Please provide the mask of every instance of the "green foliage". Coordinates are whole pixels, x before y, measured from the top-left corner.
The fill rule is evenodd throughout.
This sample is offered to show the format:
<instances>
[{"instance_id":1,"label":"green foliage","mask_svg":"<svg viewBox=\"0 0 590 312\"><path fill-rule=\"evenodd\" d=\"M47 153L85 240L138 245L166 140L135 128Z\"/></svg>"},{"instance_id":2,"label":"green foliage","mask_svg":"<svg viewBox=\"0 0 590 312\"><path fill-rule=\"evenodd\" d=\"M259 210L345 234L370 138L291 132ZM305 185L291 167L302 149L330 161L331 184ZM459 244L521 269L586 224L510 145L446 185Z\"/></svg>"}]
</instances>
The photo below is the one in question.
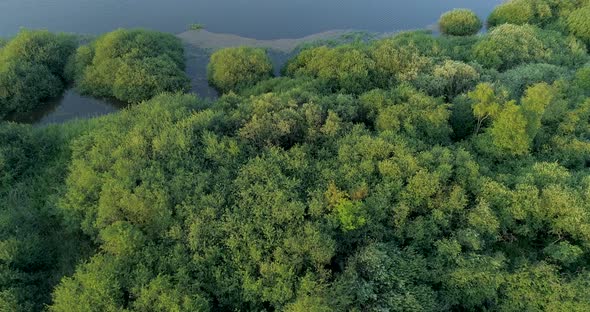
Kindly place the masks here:
<instances>
[{"instance_id":1,"label":"green foliage","mask_svg":"<svg viewBox=\"0 0 590 312\"><path fill-rule=\"evenodd\" d=\"M411 47L422 56L427 56L431 57L440 55L443 50L443 46L442 42L446 40L456 39L460 38L465 39L460 37L452 37L446 36L434 37L432 31L422 30L418 30L414 31L405 31L398 33L392 37L381 40L383 44L386 44L388 49L394 48L399 49ZM375 44L379 46L379 41ZM386 49L386 46L382 47Z\"/></svg>"},{"instance_id":2,"label":"green foliage","mask_svg":"<svg viewBox=\"0 0 590 312\"><path fill-rule=\"evenodd\" d=\"M194 23L189 25L189 30L198 30L196 31L204 29L204 25L203 24L195 23Z\"/></svg>"},{"instance_id":3,"label":"green foliage","mask_svg":"<svg viewBox=\"0 0 590 312\"><path fill-rule=\"evenodd\" d=\"M507 102L498 114L493 120L492 124L489 130L490 138L497 151L498 155L517 156L526 154L529 150L530 145L526 130L527 130L527 121L521 109L513 102Z\"/></svg>"},{"instance_id":4,"label":"green foliage","mask_svg":"<svg viewBox=\"0 0 590 312\"><path fill-rule=\"evenodd\" d=\"M537 34L538 38L542 41L547 50L547 55L545 62L556 65L565 66L572 68L577 67L589 61L588 53L583 42L571 35L566 37L560 32L552 30L538 29Z\"/></svg>"},{"instance_id":5,"label":"green foliage","mask_svg":"<svg viewBox=\"0 0 590 312\"><path fill-rule=\"evenodd\" d=\"M541 83L530 87L526 91L521 103L521 108L527 122L527 127L526 131L530 141L533 141L541 127L541 121L546 109L554 100L556 92L546 83Z\"/></svg>"},{"instance_id":6,"label":"green foliage","mask_svg":"<svg viewBox=\"0 0 590 312\"><path fill-rule=\"evenodd\" d=\"M509 0L495 8L488 18L487 22L489 27L494 27L506 23L520 25L529 24L533 25L542 24L546 22L553 17L552 7L546 2L550 1L538 0Z\"/></svg>"},{"instance_id":7,"label":"green foliage","mask_svg":"<svg viewBox=\"0 0 590 312\"><path fill-rule=\"evenodd\" d=\"M466 92L473 88L481 78L480 73L472 66L459 61L447 60L442 63L442 64L435 66L432 74L424 75L421 76L416 83L419 87L421 89L434 96L444 96L449 99L451 99L458 95Z\"/></svg>"},{"instance_id":8,"label":"green foliage","mask_svg":"<svg viewBox=\"0 0 590 312\"><path fill-rule=\"evenodd\" d=\"M576 71L574 81L575 85L579 88L581 92L585 92L586 96L590 95L590 66L585 66Z\"/></svg>"},{"instance_id":9,"label":"green foliage","mask_svg":"<svg viewBox=\"0 0 590 312\"><path fill-rule=\"evenodd\" d=\"M483 25L481 21L477 15L473 11L466 9L455 9L455 10L447 12L442 15L439 20L439 24L440 30L443 34L457 36L467 36L476 34L481 29Z\"/></svg>"},{"instance_id":10,"label":"green foliage","mask_svg":"<svg viewBox=\"0 0 590 312\"><path fill-rule=\"evenodd\" d=\"M518 16L524 3L534 12L524 25L502 24L482 36L435 36L425 31L406 32L380 40L317 46L302 51L287 64L284 77L270 78L270 66L263 75L239 83L251 73L232 73L234 87L214 102L179 93L165 93L109 116L39 128L9 123L0 123L0 310L17 311L467 311L588 311L590 307L590 201L590 113L588 55L581 41L563 32L567 17L589 1L528 0L511 2L495 12L499 16ZM182 50L175 39L141 31L116 31L81 49L69 59L64 74L97 93L140 100L145 93L181 88ZM27 62L12 71L34 68L40 64ZM248 50L266 60L262 50Z\"/></svg>"},{"instance_id":11,"label":"green foliage","mask_svg":"<svg viewBox=\"0 0 590 312\"><path fill-rule=\"evenodd\" d=\"M365 247L350 259L346 270L336 283L338 289L342 289L342 293L337 294L340 298L337 310L379 311L383 310L392 311L435 311L437 308L435 292L427 285L420 285L420 281L428 277L425 260L413 252L409 251L400 251L394 246L378 244Z\"/></svg>"},{"instance_id":12,"label":"green foliage","mask_svg":"<svg viewBox=\"0 0 590 312\"><path fill-rule=\"evenodd\" d=\"M0 113L4 114L12 112L26 112L31 110L38 106L41 101L58 96L63 89L63 84L61 80L50 72L46 66L32 63L8 62L0 65Z\"/></svg>"},{"instance_id":13,"label":"green foliage","mask_svg":"<svg viewBox=\"0 0 590 312\"><path fill-rule=\"evenodd\" d=\"M474 129L476 129L476 118L473 111L472 106L472 102L467 95L461 95L454 98L451 107L451 115L449 119L449 122L452 129L452 136L455 141L459 141L463 139L467 138L474 133Z\"/></svg>"},{"instance_id":14,"label":"green foliage","mask_svg":"<svg viewBox=\"0 0 590 312\"><path fill-rule=\"evenodd\" d=\"M376 129L380 131L390 131L396 133L402 133L406 136L421 142L428 142L428 144L445 143L449 140L451 130L448 124L450 113L448 107L438 100L406 87L402 87L395 94L397 98L393 99L394 105L386 107L379 111L375 121Z\"/></svg>"},{"instance_id":15,"label":"green foliage","mask_svg":"<svg viewBox=\"0 0 590 312\"><path fill-rule=\"evenodd\" d=\"M485 121L498 115L501 109L502 101L502 96L497 95L492 85L488 83L481 83L483 84L478 84L474 91L468 93L468 97L475 102L473 105L473 114L477 119L477 126L474 132L477 134L483 125Z\"/></svg>"},{"instance_id":16,"label":"green foliage","mask_svg":"<svg viewBox=\"0 0 590 312\"><path fill-rule=\"evenodd\" d=\"M125 102L136 103L149 99L163 92L187 91L189 89L190 81L184 72L184 54L182 45L179 39L171 35L154 31L138 30L126 30L120 29L99 37L89 45L80 47L75 56L71 57L67 66L67 72L69 79L74 80L78 89L84 94L101 97L112 97Z\"/></svg>"},{"instance_id":17,"label":"green foliage","mask_svg":"<svg viewBox=\"0 0 590 312\"><path fill-rule=\"evenodd\" d=\"M53 34L47 31L41 30L37 31L25 30L21 30L18 35L8 42L2 50L0 58L0 62L14 61L20 63L29 63L43 65L54 75L58 77L63 77L67 59L76 47L77 43L73 36L62 34Z\"/></svg>"},{"instance_id":18,"label":"green foliage","mask_svg":"<svg viewBox=\"0 0 590 312\"><path fill-rule=\"evenodd\" d=\"M334 210L337 218L341 224L344 231L351 231L363 226L366 222L366 218L363 214L362 202L356 200L351 200L347 194L337 189L337 188L334 184L330 184L326 193L326 196L330 206L330 208Z\"/></svg>"},{"instance_id":19,"label":"green foliage","mask_svg":"<svg viewBox=\"0 0 590 312\"><path fill-rule=\"evenodd\" d=\"M9 113L29 111L40 105L43 101L58 95L63 91L65 78L64 69L66 61L74 51L76 42L72 36L61 34L53 34L46 31L38 31L22 30L18 35L8 42L0 51L0 119Z\"/></svg>"},{"instance_id":20,"label":"green foliage","mask_svg":"<svg viewBox=\"0 0 590 312\"><path fill-rule=\"evenodd\" d=\"M370 54L375 63L376 71L376 84L379 86L387 87L396 83L411 81L417 78L420 73L426 71L431 65L430 59L421 55L418 49L412 44L406 46L398 47L397 41L401 38L395 37L394 38L381 40L372 45Z\"/></svg>"},{"instance_id":21,"label":"green foliage","mask_svg":"<svg viewBox=\"0 0 590 312\"><path fill-rule=\"evenodd\" d=\"M569 74L566 68L543 63L539 63L537 64L527 64L516 67L505 72L500 75L499 79L503 86L505 86L509 92L512 98L519 98L529 86L541 82L552 83L560 79L567 78Z\"/></svg>"},{"instance_id":22,"label":"green foliage","mask_svg":"<svg viewBox=\"0 0 590 312\"><path fill-rule=\"evenodd\" d=\"M370 74L375 64L365 52L350 46L344 46L336 48L330 48L323 46L321 47L304 50L288 63L285 69L286 74L293 77L306 76L317 78L331 91L341 91L345 93L359 93L366 90L370 84Z\"/></svg>"},{"instance_id":23,"label":"green foliage","mask_svg":"<svg viewBox=\"0 0 590 312\"><path fill-rule=\"evenodd\" d=\"M537 35L537 31L534 27L527 25L520 26L509 24L503 24L491 30L489 34L474 46L473 53L475 59L482 65L500 70L504 70L512 68L523 63L538 62L543 61L547 56L547 52L546 48L541 40Z\"/></svg>"},{"instance_id":24,"label":"green foliage","mask_svg":"<svg viewBox=\"0 0 590 312\"><path fill-rule=\"evenodd\" d=\"M65 278L55 291L53 300L53 304L49 309L54 312L75 310L80 311L116 311L120 309L125 299L120 291L121 285L116 281L117 272L120 268L121 264L111 257L101 256L94 258L92 261L78 268L72 278Z\"/></svg>"},{"instance_id":25,"label":"green foliage","mask_svg":"<svg viewBox=\"0 0 590 312\"><path fill-rule=\"evenodd\" d=\"M568 31L575 36L581 40L590 48L590 5L587 5L572 12L567 18L566 22Z\"/></svg>"},{"instance_id":26,"label":"green foliage","mask_svg":"<svg viewBox=\"0 0 590 312\"><path fill-rule=\"evenodd\" d=\"M242 47L236 48L227 48L219 50L212 54L210 62L208 66L208 78L210 83L221 92L226 93L230 91L238 91L253 86L257 83L273 76L273 66L270 59L267 55L265 50L261 49Z\"/></svg>"},{"instance_id":27,"label":"green foliage","mask_svg":"<svg viewBox=\"0 0 590 312\"><path fill-rule=\"evenodd\" d=\"M57 217L58 213L53 196L61 191L67 170L67 164L69 157L67 150L68 131L53 131L56 129L35 129L29 126L6 123L0 123L0 273L0 308L9 311L39 311L49 302L51 292L62 276L71 272L79 259L89 251L86 242L75 233L65 230L62 219Z\"/></svg>"}]
</instances>

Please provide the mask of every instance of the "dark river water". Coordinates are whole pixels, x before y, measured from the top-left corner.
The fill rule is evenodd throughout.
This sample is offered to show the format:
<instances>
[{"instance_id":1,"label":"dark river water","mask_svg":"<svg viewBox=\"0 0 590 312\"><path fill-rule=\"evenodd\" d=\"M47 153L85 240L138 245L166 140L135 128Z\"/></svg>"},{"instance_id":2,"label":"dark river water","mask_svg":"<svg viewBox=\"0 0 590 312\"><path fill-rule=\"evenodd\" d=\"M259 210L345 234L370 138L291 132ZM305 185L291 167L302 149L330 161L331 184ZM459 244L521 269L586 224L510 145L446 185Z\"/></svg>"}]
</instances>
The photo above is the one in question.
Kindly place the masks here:
<instances>
[{"instance_id":1,"label":"dark river water","mask_svg":"<svg viewBox=\"0 0 590 312\"><path fill-rule=\"evenodd\" d=\"M454 8L470 8L484 19L501 0L276 0L0 0L0 36L7 37L16 34L21 27L88 34L99 34L119 28L140 27L174 33L186 31L190 23L202 23L209 32L228 33L259 39L297 38L333 29L351 29L375 32L387 32L428 27L435 24L441 13ZM120 106L81 96L72 91L67 91L63 97L46 109L19 121L37 123L62 122L69 119L99 115L117 110ZM210 90L198 83L206 83L205 79L198 79L192 84L195 91L205 90L203 96L210 96Z\"/></svg>"}]
</instances>

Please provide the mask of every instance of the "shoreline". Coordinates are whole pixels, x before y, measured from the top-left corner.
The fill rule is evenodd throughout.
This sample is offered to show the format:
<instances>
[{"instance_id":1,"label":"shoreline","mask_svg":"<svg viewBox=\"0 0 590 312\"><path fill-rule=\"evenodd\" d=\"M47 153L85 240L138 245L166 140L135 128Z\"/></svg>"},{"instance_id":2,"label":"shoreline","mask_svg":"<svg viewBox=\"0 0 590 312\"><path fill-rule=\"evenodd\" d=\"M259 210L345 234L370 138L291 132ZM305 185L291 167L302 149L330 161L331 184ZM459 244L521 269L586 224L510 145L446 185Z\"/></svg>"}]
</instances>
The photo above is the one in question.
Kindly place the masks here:
<instances>
[{"instance_id":1,"label":"shoreline","mask_svg":"<svg viewBox=\"0 0 590 312\"><path fill-rule=\"evenodd\" d=\"M226 33L214 33L204 29L200 30L189 30L175 35L185 43L201 49L217 49L231 47L244 46L262 48L267 48L278 52L287 53L293 52L296 48L302 44L322 40L337 39L347 34L354 33L354 30L332 30L314 34L299 38L289 39L259 39L244 37L238 35Z\"/></svg>"}]
</instances>

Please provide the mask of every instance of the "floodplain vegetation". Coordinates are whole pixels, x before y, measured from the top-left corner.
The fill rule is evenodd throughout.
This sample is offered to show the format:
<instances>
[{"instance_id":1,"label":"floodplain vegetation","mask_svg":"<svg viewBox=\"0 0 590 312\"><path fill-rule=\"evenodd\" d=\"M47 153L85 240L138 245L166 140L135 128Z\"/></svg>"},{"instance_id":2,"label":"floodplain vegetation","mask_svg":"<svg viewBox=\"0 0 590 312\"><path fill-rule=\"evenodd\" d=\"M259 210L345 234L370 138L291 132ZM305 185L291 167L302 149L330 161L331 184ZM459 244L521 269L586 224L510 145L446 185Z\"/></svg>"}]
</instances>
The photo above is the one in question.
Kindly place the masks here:
<instances>
[{"instance_id":1,"label":"floodplain vegetation","mask_svg":"<svg viewBox=\"0 0 590 312\"><path fill-rule=\"evenodd\" d=\"M117 30L81 46L72 36L25 30L0 47L0 113L31 110L72 84L83 93L135 103L128 108L108 116L41 127L5 122L0 124L0 310L9 311L590 311L590 28L590 2L581 0L514 0L498 6L487 19L488 32L477 34L484 22L465 9L442 15L440 36L423 31L405 32L386 39L353 42L336 46L310 45L291 59L276 78L264 50L245 48L223 49L212 55L208 79L223 94L217 101L204 100L188 94L182 45L171 35L141 30Z\"/></svg>"}]
</instances>

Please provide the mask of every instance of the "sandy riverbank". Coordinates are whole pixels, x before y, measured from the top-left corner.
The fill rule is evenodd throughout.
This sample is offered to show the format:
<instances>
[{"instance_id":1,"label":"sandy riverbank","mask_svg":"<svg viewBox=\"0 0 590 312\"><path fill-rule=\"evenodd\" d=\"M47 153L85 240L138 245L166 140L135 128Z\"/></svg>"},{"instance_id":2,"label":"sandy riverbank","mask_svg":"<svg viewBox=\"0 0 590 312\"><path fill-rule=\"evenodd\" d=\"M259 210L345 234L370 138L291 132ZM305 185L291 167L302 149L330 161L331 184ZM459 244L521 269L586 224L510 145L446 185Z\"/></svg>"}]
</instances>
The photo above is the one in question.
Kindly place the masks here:
<instances>
[{"instance_id":1,"label":"sandy riverbank","mask_svg":"<svg viewBox=\"0 0 590 312\"><path fill-rule=\"evenodd\" d=\"M247 46L252 47L267 48L284 53L290 53L302 44L322 40L337 39L348 33L353 32L350 30L333 30L315 34L300 38L294 39L261 40L243 37L231 34L213 33L206 30L195 30L181 33L177 35L185 43L204 49L215 49L238 46Z\"/></svg>"}]
</instances>

